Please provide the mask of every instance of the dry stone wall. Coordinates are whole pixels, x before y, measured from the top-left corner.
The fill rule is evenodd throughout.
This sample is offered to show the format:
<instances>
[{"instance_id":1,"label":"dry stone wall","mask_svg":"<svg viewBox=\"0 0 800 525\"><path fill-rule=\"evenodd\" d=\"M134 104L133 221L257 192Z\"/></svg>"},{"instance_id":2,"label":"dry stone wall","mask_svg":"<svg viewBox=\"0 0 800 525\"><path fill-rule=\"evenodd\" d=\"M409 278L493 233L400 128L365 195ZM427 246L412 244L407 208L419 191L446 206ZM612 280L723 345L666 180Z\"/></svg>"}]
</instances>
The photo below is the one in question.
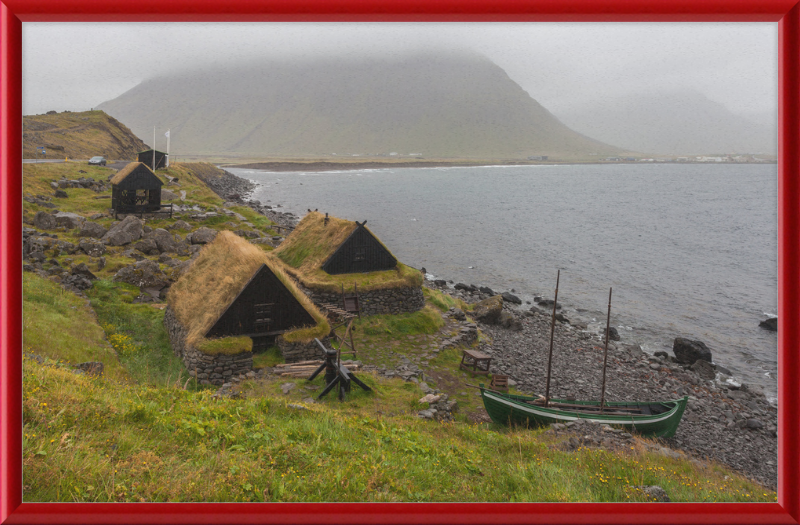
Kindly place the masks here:
<instances>
[{"instance_id":1,"label":"dry stone wall","mask_svg":"<svg viewBox=\"0 0 800 525\"><path fill-rule=\"evenodd\" d=\"M421 287L408 287L404 288L382 289L359 292L362 315L413 313L420 310L424 307L425 302ZM304 287L300 286L303 292L307 294L316 305L328 304L341 305L341 292L325 292L310 290Z\"/></svg>"},{"instance_id":2,"label":"dry stone wall","mask_svg":"<svg viewBox=\"0 0 800 525\"><path fill-rule=\"evenodd\" d=\"M276 343L281 351L286 363L294 363L307 360L319 360L324 359L324 354L314 340L306 343L299 342L295 343L288 342L281 336L276 337ZM322 343L327 345L327 340Z\"/></svg>"},{"instance_id":3,"label":"dry stone wall","mask_svg":"<svg viewBox=\"0 0 800 525\"><path fill-rule=\"evenodd\" d=\"M165 312L164 323L169 335L173 351L184 363L191 376L196 376L199 383L204 384L222 385L236 376L242 376L251 371L253 366L253 352L245 352L233 355L208 355L201 352L186 342L187 332L177 319L171 309L167 307Z\"/></svg>"}]
</instances>

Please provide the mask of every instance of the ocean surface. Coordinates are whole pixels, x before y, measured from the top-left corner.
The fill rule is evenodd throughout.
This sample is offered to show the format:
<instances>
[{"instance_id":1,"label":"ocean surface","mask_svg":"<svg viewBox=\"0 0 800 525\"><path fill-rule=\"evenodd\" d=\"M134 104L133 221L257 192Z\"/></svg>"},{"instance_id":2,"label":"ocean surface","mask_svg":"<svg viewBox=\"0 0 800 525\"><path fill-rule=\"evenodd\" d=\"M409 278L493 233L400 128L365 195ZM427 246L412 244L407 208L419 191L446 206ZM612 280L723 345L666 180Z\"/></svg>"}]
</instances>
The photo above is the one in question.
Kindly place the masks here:
<instances>
[{"instance_id":1,"label":"ocean surface","mask_svg":"<svg viewBox=\"0 0 800 525\"><path fill-rule=\"evenodd\" d=\"M499 292L513 290L521 299L533 302L534 295L553 298L557 270L561 270L559 297L568 318L586 321L592 331L604 329L609 287L613 287L611 324L618 328L623 342L640 344L648 352L671 351L675 336L701 340L710 347L715 362L732 370L735 381L762 384L772 402L777 400L777 334L758 327L759 321L777 313L777 166L773 164L623 164L619 165L583 165L382 169L316 173L280 173L241 169L227 170L260 185L251 197L301 216L310 208L342 218L364 221L401 261L443 279L490 287Z\"/></svg>"}]
</instances>

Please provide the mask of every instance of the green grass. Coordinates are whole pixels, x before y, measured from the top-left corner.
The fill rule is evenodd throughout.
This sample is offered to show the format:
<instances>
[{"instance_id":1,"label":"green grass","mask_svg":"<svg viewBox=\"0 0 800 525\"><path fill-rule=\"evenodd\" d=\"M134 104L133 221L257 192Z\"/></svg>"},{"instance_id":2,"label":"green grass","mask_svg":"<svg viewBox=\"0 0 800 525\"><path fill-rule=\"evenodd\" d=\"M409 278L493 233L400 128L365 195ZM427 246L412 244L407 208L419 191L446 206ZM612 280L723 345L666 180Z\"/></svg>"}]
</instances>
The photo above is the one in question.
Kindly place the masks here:
<instances>
[{"instance_id":1,"label":"green grass","mask_svg":"<svg viewBox=\"0 0 800 525\"><path fill-rule=\"evenodd\" d=\"M87 305L86 301L67 291L57 284L25 271L22 277L23 291L23 347L25 351L55 360L73 364L91 361L98 361L104 363L104 375L118 381L127 381L129 376L117 358L113 349L105 339L105 334L98 324L92 311Z\"/></svg>"},{"instance_id":2,"label":"green grass","mask_svg":"<svg viewBox=\"0 0 800 525\"><path fill-rule=\"evenodd\" d=\"M252 352L252 338L243 336L241 337L227 337L211 339L203 339L196 349L208 355L235 355L244 352Z\"/></svg>"},{"instance_id":3,"label":"green grass","mask_svg":"<svg viewBox=\"0 0 800 525\"><path fill-rule=\"evenodd\" d=\"M288 405L309 394L304 385L321 387L322 381L291 380L299 385L287 396L280 394L280 380L270 384L245 383L245 400L212 400L210 391L193 392L180 389L137 385L123 386L101 380L93 380L25 360L23 473L24 501L338 501L408 502L416 501L645 501L644 495L625 487L644 484L662 485L673 501L775 501L776 495L740 477L712 467L702 467L652 454L637 444L632 451L610 452L585 449L570 453L553 449L556 439L539 431L517 430L491 426L421 421L413 415L421 394L413 384L361 374L375 393L362 392L356 386L343 404L330 395L303 410Z\"/></svg>"},{"instance_id":4,"label":"green grass","mask_svg":"<svg viewBox=\"0 0 800 525\"><path fill-rule=\"evenodd\" d=\"M141 384L152 385L163 385L188 378L188 374L181 360L173 354L168 335L163 324L163 305L143 304L133 304L133 299L140 294L138 288L129 284L98 280L87 293L101 325L108 335L110 341L116 348L122 363L134 379Z\"/></svg>"},{"instance_id":5,"label":"green grass","mask_svg":"<svg viewBox=\"0 0 800 525\"><path fill-rule=\"evenodd\" d=\"M271 346L266 351L254 354L253 359L253 369L259 369L267 367L273 367L278 364L285 363L285 360L278 346Z\"/></svg>"}]
</instances>

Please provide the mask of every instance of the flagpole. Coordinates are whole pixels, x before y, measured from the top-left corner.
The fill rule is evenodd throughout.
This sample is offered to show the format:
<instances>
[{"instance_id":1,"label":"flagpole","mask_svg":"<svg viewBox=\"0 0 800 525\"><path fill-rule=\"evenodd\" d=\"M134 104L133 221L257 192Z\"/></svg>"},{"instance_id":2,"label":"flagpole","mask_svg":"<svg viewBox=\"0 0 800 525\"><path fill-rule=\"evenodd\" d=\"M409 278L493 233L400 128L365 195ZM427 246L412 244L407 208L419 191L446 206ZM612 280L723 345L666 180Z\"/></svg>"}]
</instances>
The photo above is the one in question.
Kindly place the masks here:
<instances>
[{"instance_id":1,"label":"flagpole","mask_svg":"<svg viewBox=\"0 0 800 525\"><path fill-rule=\"evenodd\" d=\"M152 168L154 173L155 171L155 167L156 147L155 148L156 141L156 129L154 125L153 145L152 148Z\"/></svg>"},{"instance_id":2,"label":"flagpole","mask_svg":"<svg viewBox=\"0 0 800 525\"><path fill-rule=\"evenodd\" d=\"M169 158L170 144L170 140L171 136L170 129L168 129L167 136L168 141L167 148L167 158L166 162L168 168L169 166Z\"/></svg>"}]
</instances>

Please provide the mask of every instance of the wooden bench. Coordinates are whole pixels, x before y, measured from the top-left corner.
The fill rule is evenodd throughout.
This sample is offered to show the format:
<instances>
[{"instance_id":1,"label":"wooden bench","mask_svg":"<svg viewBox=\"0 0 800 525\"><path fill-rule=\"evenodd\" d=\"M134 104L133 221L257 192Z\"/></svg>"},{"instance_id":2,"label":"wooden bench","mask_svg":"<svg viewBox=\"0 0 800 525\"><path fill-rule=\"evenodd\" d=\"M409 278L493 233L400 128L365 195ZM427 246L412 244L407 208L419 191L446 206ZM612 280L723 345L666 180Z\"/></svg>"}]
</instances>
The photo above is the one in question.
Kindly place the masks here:
<instances>
[{"instance_id":1,"label":"wooden bench","mask_svg":"<svg viewBox=\"0 0 800 525\"><path fill-rule=\"evenodd\" d=\"M463 351L462 361L459 368L470 371L475 374L485 375L489 373L490 364L492 357L482 352L475 350L464 350Z\"/></svg>"}]
</instances>

